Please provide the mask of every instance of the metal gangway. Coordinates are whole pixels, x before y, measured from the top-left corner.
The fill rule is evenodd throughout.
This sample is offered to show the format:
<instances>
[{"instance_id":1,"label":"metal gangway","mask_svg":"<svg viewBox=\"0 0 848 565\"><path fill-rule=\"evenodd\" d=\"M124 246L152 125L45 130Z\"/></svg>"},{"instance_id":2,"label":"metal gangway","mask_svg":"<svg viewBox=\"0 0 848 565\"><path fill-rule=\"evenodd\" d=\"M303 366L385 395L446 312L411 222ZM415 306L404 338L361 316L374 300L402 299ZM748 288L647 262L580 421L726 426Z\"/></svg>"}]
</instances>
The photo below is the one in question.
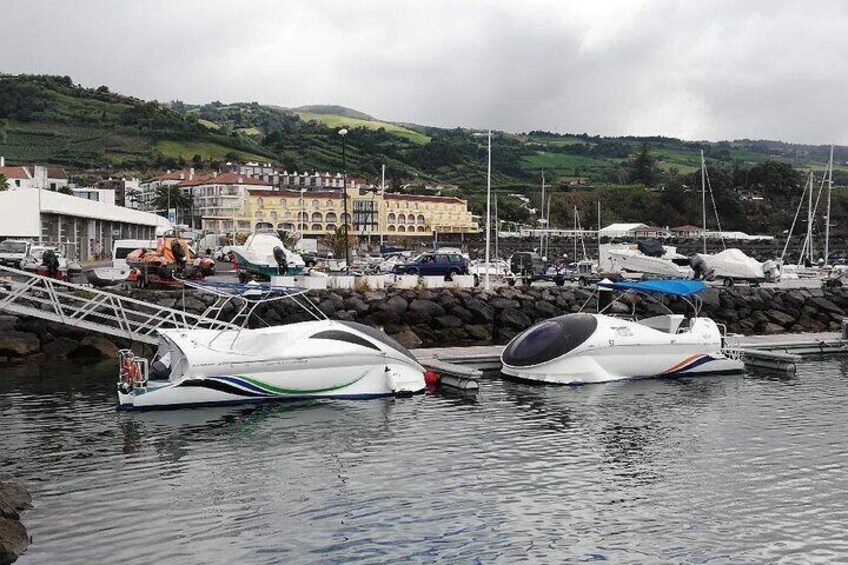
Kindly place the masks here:
<instances>
[{"instance_id":1,"label":"metal gangway","mask_svg":"<svg viewBox=\"0 0 848 565\"><path fill-rule=\"evenodd\" d=\"M204 315L221 309L210 307L202 316L90 287L62 281L7 267L0 266L0 310L13 314L38 318L78 328L153 345L158 343L157 331L163 329L192 329L237 330L240 326Z\"/></svg>"}]
</instances>

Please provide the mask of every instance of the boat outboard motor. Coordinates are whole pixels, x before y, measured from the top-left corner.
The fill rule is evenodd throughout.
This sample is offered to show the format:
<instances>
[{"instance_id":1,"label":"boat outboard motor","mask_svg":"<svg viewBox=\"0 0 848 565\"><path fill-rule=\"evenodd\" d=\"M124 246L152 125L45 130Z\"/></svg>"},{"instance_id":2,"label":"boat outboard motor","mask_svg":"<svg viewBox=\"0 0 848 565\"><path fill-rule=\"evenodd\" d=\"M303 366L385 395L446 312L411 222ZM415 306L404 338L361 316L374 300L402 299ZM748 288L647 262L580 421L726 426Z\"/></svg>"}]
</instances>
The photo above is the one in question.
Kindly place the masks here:
<instances>
[{"instance_id":1,"label":"boat outboard motor","mask_svg":"<svg viewBox=\"0 0 848 565\"><path fill-rule=\"evenodd\" d=\"M695 280L702 279L709 281L713 280L715 277L715 271L707 266L707 265L703 258L698 255L694 255L690 260L690 266L694 273L693 277Z\"/></svg>"},{"instance_id":2,"label":"boat outboard motor","mask_svg":"<svg viewBox=\"0 0 848 565\"><path fill-rule=\"evenodd\" d=\"M50 277L54 277L58 274L59 270L59 260L54 251L49 249L43 253L42 258L42 265L46 268L47 272Z\"/></svg>"},{"instance_id":3,"label":"boat outboard motor","mask_svg":"<svg viewBox=\"0 0 848 565\"><path fill-rule=\"evenodd\" d=\"M781 275L780 270L780 266L777 261L772 260L768 260L764 262L762 267L764 275L767 281L774 282L779 280Z\"/></svg>"},{"instance_id":4,"label":"boat outboard motor","mask_svg":"<svg viewBox=\"0 0 848 565\"><path fill-rule=\"evenodd\" d=\"M178 239L172 239L170 246L176 265L176 270L179 272L185 272L186 259L184 251Z\"/></svg>"},{"instance_id":5,"label":"boat outboard motor","mask_svg":"<svg viewBox=\"0 0 848 565\"><path fill-rule=\"evenodd\" d=\"M283 277L287 271L287 260L285 252L280 246L275 246L273 249L273 256L278 266L278 274Z\"/></svg>"}]
</instances>

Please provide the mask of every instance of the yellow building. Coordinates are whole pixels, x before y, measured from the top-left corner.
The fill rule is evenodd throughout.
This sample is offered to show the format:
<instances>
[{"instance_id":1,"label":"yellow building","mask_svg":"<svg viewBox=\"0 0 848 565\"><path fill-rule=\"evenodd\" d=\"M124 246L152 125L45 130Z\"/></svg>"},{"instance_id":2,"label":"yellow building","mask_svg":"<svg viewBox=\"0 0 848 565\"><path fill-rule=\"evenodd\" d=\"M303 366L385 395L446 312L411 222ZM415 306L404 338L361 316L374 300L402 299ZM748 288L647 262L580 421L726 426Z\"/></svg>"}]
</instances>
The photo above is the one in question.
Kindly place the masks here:
<instances>
[{"instance_id":1,"label":"yellow building","mask_svg":"<svg viewBox=\"0 0 848 565\"><path fill-rule=\"evenodd\" d=\"M465 200L453 197L393 194L382 195L377 191L348 187L348 209L351 219L349 226L352 234L363 235L399 235L431 236L434 231L441 233L471 233L479 231ZM252 231L258 223L272 223L277 229L293 232L302 232L306 235L323 235L334 230L344 222L344 204L341 190L317 191L263 190L248 185L243 205L238 216L234 218L240 231ZM228 226L218 225L220 221L214 218L204 218L204 228L215 231L227 231L227 227L232 225L232 220L227 221Z\"/></svg>"}]
</instances>

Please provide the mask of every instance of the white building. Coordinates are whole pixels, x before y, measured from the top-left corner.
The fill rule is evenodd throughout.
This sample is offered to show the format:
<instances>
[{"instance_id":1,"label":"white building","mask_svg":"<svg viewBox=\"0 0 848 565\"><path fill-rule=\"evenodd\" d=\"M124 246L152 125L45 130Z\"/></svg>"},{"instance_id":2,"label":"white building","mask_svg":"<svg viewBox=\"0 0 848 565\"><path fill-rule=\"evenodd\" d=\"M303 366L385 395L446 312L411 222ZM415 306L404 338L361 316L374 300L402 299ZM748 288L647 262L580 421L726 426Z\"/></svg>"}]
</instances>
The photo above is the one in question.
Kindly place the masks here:
<instances>
[{"instance_id":1,"label":"white building","mask_svg":"<svg viewBox=\"0 0 848 565\"><path fill-rule=\"evenodd\" d=\"M7 179L7 188L10 190L33 188L37 188L55 190L68 186L69 182L69 178L67 173L62 167L52 167L37 165L31 167L27 166L6 166L4 157L0 155L0 174L3 174Z\"/></svg>"},{"instance_id":2,"label":"white building","mask_svg":"<svg viewBox=\"0 0 848 565\"><path fill-rule=\"evenodd\" d=\"M178 221L198 227L202 221L206 226L206 220L214 222L226 220L230 221L242 213L247 195L246 191L247 187L258 190L271 190L271 185L266 181L231 172L203 175L193 175L193 178L182 181L176 185L191 198L192 205L189 214L191 218L186 221L180 217Z\"/></svg>"},{"instance_id":3,"label":"white building","mask_svg":"<svg viewBox=\"0 0 848 565\"><path fill-rule=\"evenodd\" d=\"M11 190L0 192L0 239L13 238L41 239L44 244L56 246L69 257L81 261L110 257L113 239L154 239L157 227L168 226L166 219L156 215L75 197L47 190Z\"/></svg>"},{"instance_id":4,"label":"white building","mask_svg":"<svg viewBox=\"0 0 848 565\"><path fill-rule=\"evenodd\" d=\"M643 230L649 227L645 224L639 223L613 223L601 229L599 235L602 238L621 238L634 237L637 230Z\"/></svg>"},{"instance_id":5,"label":"white building","mask_svg":"<svg viewBox=\"0 0 848 565\"><path fill-rule=\"evenodd\" d=\"M71 188L72 194L75 197L111 205L116 205L116 191L112 189L92 188Z\"/></svg>"},{"instance_id":6,"label":"white building","mask_svg":"<svg viewBox=\"0 0 848 565\"><path fill-rule=\"evenodd\" d=\"M167 211L163 209L157 209L155 202L159 189L162 187L172 186L194 178L195 172L193 168L177 171L168 171L155 177L143 181L139 183L138 188L139 192L135 200L134 208L144 211L152 212L165 215Z\"/></svg>"}]
</instances>

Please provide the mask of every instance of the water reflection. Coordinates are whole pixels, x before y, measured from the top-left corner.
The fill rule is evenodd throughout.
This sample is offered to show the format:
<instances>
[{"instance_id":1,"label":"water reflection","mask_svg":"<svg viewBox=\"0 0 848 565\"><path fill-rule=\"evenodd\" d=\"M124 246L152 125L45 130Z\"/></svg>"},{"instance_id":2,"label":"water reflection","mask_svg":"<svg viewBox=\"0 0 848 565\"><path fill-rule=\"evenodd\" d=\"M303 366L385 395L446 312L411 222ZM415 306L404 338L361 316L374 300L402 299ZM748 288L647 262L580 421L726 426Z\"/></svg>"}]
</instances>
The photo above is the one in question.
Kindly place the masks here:
<instances>
[{"instance_id":1,"label":"water reflection","mask_svg":"<svg viewBox=\"0 0 848 565\"><path fill-rule=\"evenodd\" d=\"M534 386L486 376L476 397L453 392L371 401L324 401L129 413L115 410L113 366L77 368L16 368L0 371L0 478L15 476L34 486L35 507L25 516L35 539L25 563L275 562L496 561L553 562L606 559L614 562L771 561L840 561L848 556L842 532L848 517L841 494L848 486L848 477L842 471L848 451L848 423L843 414L848 395L845 361L826 360L802 364L792 379L755 373L742 377L714 377L617 383L579 387Z\"/></svg>"}]
</instances>

